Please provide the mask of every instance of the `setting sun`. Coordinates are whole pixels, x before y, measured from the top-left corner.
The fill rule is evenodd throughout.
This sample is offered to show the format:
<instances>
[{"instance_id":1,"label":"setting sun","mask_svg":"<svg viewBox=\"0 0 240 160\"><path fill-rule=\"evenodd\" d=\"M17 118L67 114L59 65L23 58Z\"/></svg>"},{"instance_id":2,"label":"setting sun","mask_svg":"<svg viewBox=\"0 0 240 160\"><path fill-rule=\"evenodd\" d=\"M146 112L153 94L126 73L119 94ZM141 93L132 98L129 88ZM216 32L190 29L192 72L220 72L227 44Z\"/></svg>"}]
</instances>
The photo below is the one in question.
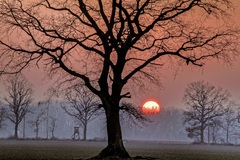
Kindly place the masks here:
<instances>
[{"instance_id":1,"label":"setting sun","mask_svg":"<svg viewBox=\"0 0 240 160\"><path fill-rule=\"evenodd\" d=\"M158 103L154 101L150 100L152 101L148 101L143 104L142 109L143 113L150 114L155 114L160 112L160 107Z\"/></svg>"}]
</instances>

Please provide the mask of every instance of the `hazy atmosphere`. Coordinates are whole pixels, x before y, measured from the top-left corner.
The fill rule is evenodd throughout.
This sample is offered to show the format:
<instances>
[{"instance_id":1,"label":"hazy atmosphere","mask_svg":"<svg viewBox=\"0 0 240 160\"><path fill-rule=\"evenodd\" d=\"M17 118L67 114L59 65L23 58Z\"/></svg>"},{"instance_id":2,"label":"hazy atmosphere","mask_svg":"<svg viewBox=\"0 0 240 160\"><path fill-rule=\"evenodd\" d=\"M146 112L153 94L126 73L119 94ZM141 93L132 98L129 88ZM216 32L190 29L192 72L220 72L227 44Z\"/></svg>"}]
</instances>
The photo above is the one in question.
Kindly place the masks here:
<instances>
[{"instance_id":1,"label":"hazy atmosphere","mask_svg":"<svg viewBox=\"0 0 240 160\"><path fill-rule=\"evenodd\" d=\"M64 148L62 141L67 145L81 149L67 158L60 157L56 159L74 159L78 157L83 159L91 157L101 159L107 157L130 158L128 151L136 159L142 159L141 150L146 151L146 157L161 157L172 158L166 156L173 152L172 147L179 149L183 146L182 158L192 152L199 156L203 149L201 145L210 144L218 144L217 148L209 148L213 155L220 153L227 157L227 151L231 150L233 154L232 160L238 156L240 148L231 148L240 146L240 39L240 0L200 1L195 0L163 2L143 0L137 1L114 1L112 4L105 0L92 3L82 0L71 2L67 0L57 3L51 0L44 0L33 6L33 1L12 1L0 0L0 24L1 30L0 45L0 149L15 146L15 140L19 139L24 140L18 144L23 146L34 145L41 141L40 147L52 148L48 141L53 140L54 150L59 144L59 151ZM192 144L200 144L200 148L191 147ZM203 159L212 158L207 153ZM219 144L227 145L226 150ZM149 106L143 106L149 101L151 102ZM232 6L228 6L228 2L232 2ZM220 158L214 155L212 159ZM214 26L214 30L207 29ZM146 142L146 149L142 148ZM169 153L162 152L169 149ZM149 152L151 148L155 153ZM157 10L162 7L161 12Z\"/></svg>"}]
</instances>

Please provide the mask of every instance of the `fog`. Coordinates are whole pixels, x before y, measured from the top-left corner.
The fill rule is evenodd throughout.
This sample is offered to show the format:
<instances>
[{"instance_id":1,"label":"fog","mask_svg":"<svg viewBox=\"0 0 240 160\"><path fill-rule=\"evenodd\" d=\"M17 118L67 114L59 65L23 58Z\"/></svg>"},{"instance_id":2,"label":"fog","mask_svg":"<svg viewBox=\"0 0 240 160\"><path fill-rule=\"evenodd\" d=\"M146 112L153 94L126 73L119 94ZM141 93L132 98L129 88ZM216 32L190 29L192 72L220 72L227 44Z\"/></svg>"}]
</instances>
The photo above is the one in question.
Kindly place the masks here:
<instances>
[{"instance_id":1,"label":"fog","mask_svg":"<svg viewBox=\"0 0 240 160\"><path fill-rule=\"evenodd\" d=\"M58 103L53 104L37 105L33 105L23 121L20 123L18 133L20 139L43 139L66 140L73 140L74 131L74 127L79 127L79 132L80 140L84 139L83 138L83 127L77 120L70 116L66 113L64 111ZM184 119L183 114L183 109L175 107L169 107L156 114L147 114L148 121L144 123L138 123L136 124L131 121L122 118L121 121L123 140L126 141L130 140L145 141L154 141L172 143L190 143L197 140L188 138L188 134L185 129L186 127L183 123ZM235 144L240 144L240 123L236 121L232 123L227 133L223 123L222 122L222 127L217 128L209 128L205 129L204 136L204 141L207 143L217 143L219 144L226 143L226 133L228 135L229 139L228 143ZM92 121L88 123L87 134L87 140L96 141L106 141L107 137L105 117L102 112L97 118ZM12 138L14 134L14 124L7 120L4 120L4 127L0 129L0 138L7 139ZM31 122L35 121L37 117L41 111L45 111L44 115L40 118L38 130L38 134L36 128ZM53 126L52 119L55 119L55 127L56 128L52 129ZM24 127L24 121L25 123L25 130Z\"/></svg>"},{"instance_id":2,"label":"fog","mask_svg":"<svg viewBox=\"0 0 240 160\"><path fill-rule=\"evenodd\" d=\"M80 139L83 138L83 129L81 125L77 120L65 113L59 104L50 104L52 105L38 106L36 105L31 108L32 111L27 114L24 120L20 123L18 133L20 138L32 139L36 138L43 139L72 139L74 132L74 127L80 127L79 131L80 133ZM132 122L124 119L121 120L122 124L123 140L148 140L171 141L189 141L182 122L182 110L178 109L168 109L161 112L157 114L152 114L146 115L148 121L142 124L142 123L133 124ZM106 140L107 138L106 126L104 115L100 115L95 119L88 123L87 136L87 140ZM4 127L0 131L0 138L11 138L14 134L14 125L7 120L4 120ZM36 126L30 123L36 120L37 116L43 109L46 114L39 118L40 120L39 124L38 135L36 135ZM52 127L51 119L56 119L56 126L53 132ZM25 123L25 136L24 133L24 121ZM54 137L51 137L53 133Z\"/></svg>"}]
</instances>

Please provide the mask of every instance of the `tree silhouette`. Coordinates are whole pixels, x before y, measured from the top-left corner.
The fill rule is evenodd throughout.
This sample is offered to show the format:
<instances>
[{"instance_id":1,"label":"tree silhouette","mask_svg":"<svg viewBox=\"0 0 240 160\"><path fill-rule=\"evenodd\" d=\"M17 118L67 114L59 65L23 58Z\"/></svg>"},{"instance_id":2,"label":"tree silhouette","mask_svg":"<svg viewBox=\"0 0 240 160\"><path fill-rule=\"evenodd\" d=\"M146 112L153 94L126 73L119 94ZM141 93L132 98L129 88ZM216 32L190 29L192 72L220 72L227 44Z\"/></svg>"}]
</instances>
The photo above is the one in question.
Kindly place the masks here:
<instances>
[{"instance_id":1,"label":"tree silhouette","mask_svg":"<svg viewBox=\"0 0 240 160\"><path fill-rule=\"evenodd\" d=\"M83 140L86 140L87 138L87 126L89 122L90 122L99 116L100 112L99 105L99 101L96 96L95 94L94 94L89 90L85 87L81 85L75 85L74 87L70 87L69 89L65 91L64 98L66 102L62 104L62 107L65 112L69 115L77 119L83 126Z\"/></svg>"},{"instance_id":2,"label":"tree silhouette","mask_svg":"<svg viewBox=\"0 0 240 160\"><path fill-rule=\"evenodd\" d=\"M237 104L235 102L231 101L228 104L226 109L225 112L224 117L223 115L222 126L223 129L226 133L226 142L227 144L230 143L230 138L232 138L234 134L234 130L236 130L237 118Z\"/></svg>"},{"instance_id":3,"label":"tree silhouette","mask_svg":"<svg viewBox=\"0 0 240 160\"><path fill-rule=\"evenodd\" d=\"M18 139L18 127L21 122L26 114L29 112L29 108L32 101L32 97L33 91L29 82L20 74L16 74L16 75L11 76L10 75L6 81L6 85L7 95L4 99L7 105L5 117L8 119L15 125L14 130L15 130L14 134L14 138Z\"/></svg>"},{"instance_id":4,"label":"tree silhouette","mask_svg":"<svg viewBox=\"0 0 240 160\"><path fill-rule=\"evenodd\" d=\"M2 45L0 73L16 73L33 63L39 66L43 63L50 72L49 76L61 72L62 78L67 78L73 80L81 80L84 85L92 92L100 98L106 116L108 139L108 145L96 158L101 158L111 156L122 157L126 158L130 156L125 149L122 140L122 134L119 119L119 112L128 108L119 106L122 99L131 97L129 87L125 87L132 81L145 81L145 79L156 80L155 69L160 68L168 61L179 64L192 64L198 66L202 66L206 60L212 57L229 61L236 52L235 33L231 28L221 27L215 28L211 28L208 19L220 18L227 14L231 5L231 0L174 0L170 1L154 0L115 0L111 1L105 0L90 1L78 0L66 0L62 1L44 0L25 1L19 0L2 0L0 3L0 23L2 32L0 39L0 44ZM137 78L140 76L145 78Z\"/></svg>"},{"instance_id":5,"label":"tree silhouette","mask_svg":"<svg viewBox=\"0 0 240 160\"><path fill-rule=\"evenodd\" d=\"M189 84L186 88L183 100L188 107L184 112L184 123L187 125L186 130L188 132L188 136L191 138L195 138L199 136L200 138L200 142L204 144L204 133L205 129L216 122L216 118L223 116L225 112L224 108L224 104L228 101L229 96L230 96L228 92L207 83L203 81L197 81L199 82L194 82Z\"/></svg>"},{"instance_id":6,"label":"tree silhouette","mask_svg":"<svg viewBox=\"0 0 240 160\"><path fill-rule=\"evenodd\" d=\"M0 131L5 125L4 123L5 117L4 118L5 113L5 109L4 108L0 108Z\"/></svg>"},{"instance_id":7,"label":"tree silhouette","mask_svg":"<svg viewBox=\"0 0 240 160\"><path fill-rule=\"evenodd\" d=\"M223 130L221 130L223 126L222 123L222 117L217 117L219 118L215 118L212 120L211 121L208 125L207 127L208 129L208 143L218 143L216 142L220 140L221 141L222 141L221 136L221 131Z\"/></svg>"},{"instance_id":8,"label":"tree silhouette","mask_svg":"<svg viewBox=\"0 0 240 160\"><path fill-rule=\"evenodd\" d=\"M34 133L35 131L36 136L35 136L37 140L39 137L39 128L41 123L46 120L47 116L46 118L46 108L44 108L37 112L33 112L36 114L36 117L34 117L34 120L31 120L27 122L31 125L30 126L34 128ZM38 105L39 108L40 104L40 102Z\"/></svg>"},{"instance_id":9,"label":"tree silhouette","mask_svg":"<svg viewBox=\"0 0 240 160\"><path fill-rule=\"evenodd\" d=\"M51 133L51 137L52 135L51 139L55 139L56 138L54 134L55 132L55 130L57 126L57 118L50 116L50 124L49 129Z\"/></svg>"}]
</instances>

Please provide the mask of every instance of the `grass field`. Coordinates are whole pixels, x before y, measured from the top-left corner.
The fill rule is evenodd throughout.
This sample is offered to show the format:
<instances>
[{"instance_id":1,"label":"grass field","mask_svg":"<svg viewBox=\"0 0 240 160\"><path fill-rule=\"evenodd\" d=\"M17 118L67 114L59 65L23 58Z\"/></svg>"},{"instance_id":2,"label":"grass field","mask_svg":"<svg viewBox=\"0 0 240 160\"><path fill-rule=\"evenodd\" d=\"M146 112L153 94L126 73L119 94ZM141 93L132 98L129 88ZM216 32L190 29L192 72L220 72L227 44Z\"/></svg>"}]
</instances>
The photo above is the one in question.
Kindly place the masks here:
<instances>
[{"instance_id":1,"label":"grass field","mask_svg":"<svg viewBox=\"0 0 240 160\"><path fill-rule=\"evenodd\" d=\"M96 155L106 146L106 142L93 142L71 141L37 141L31 140L25 141L21 140L17 141L13 140L0 140L0 160L72 160L82 158L88 158L92 157ZM203 145L181 144L162 144L155 142L125 142L125 146L132 157L139 156L148 157L152 157L161 160L240 160L240 146L234 146L212 145Z\"/></svg>"}]
</instances>

